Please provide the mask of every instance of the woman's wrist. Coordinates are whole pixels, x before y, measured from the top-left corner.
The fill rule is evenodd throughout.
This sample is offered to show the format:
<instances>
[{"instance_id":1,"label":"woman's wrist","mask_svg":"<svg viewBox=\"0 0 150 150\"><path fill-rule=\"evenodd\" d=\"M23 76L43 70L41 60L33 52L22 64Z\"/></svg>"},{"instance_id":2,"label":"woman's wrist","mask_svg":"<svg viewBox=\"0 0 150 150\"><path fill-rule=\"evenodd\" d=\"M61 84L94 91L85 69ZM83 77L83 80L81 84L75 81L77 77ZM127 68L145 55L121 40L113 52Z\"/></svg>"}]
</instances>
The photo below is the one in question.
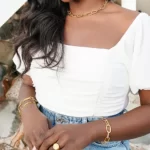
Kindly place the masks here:
<instances>
[{"instance_id":1,"label":"woman's wrist","mask_svg":"<svg viewBox=\"0 0 150 150\"><path fill-rule=\"evenodd\" d=\"M22 113L23 115L25 111L25 114L28 110L30 113L30 110L36 110L37 106L37 102L35 98L30 96L31 97L24 98L26 99L21 100L18 106L18 111L21 117L22 115Z\"/></svg>"},{"instance_id":2,"label":"woman's wrist","mask_svg":"<svg viewBox=\"0 0 150 150\"><path fill-rule=\"evenodd\" d=\"M22 119L23 119L29 116L38 112L40 110L38 109L36 104L32 103L33 104L30 104L22 109L20 113L22 114L20 114Z\"/></svg>"},{"instance_id":3,"label":"woman's wrist","mask_svg":"<svg viewBox=\"0 0 150 150\"><path fill-rule=\"evenodd\" d=\"M102 141L103 142L107 135L106 128L106 126L104 122L105 121L99 120L97 121L96 121L89 123L89 136L91 136L91 140L93 140L90 142L100 141L101 142Z\"/></svg>"}]
</instances>

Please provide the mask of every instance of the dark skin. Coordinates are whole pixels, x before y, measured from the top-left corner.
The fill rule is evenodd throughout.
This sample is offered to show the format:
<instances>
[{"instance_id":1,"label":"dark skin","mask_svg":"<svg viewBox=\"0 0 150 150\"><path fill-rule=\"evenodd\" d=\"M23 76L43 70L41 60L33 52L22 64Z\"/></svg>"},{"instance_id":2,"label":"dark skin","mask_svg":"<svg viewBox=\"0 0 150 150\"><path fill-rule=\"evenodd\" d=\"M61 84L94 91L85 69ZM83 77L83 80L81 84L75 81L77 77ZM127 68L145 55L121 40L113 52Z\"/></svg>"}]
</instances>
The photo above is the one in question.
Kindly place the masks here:
<instances>
[{"instance_id":1,"label":"dark skin","mask_svg":"<svg viewBox=\"0 0 150 150\"><path fill-rule=\"evenodd\" d=\"M24 126L24 139L30 149L32 149L34 145L35 146L38 148L42 143L43 142L45 133L49 130L51 125L50 126L50 121L38 110L37 106L33 104L34 105L29 105L24 109L23 109L21 113L23 126ZM24 75L22 78L23 80L22 85L20 89L19 98L21 100L31 96L34 97L35 97L35 90L32 84L32 80L28 75ZM35 116L37 116L36 120L35 117Z\"/></svg>"},{"instance_id":2,"label":"dark skin","mask_svg":"<svg viewBox=\"0 0 150 150\"><path fill-rule=\"evenodd\" d=\"M53 150L52 145L57 142L60 146L61 150L79 150L84 148L94 141L103 141L106 136L106 131L104 122L100 120L85 124L73 125L72 124L66 125L57 125L51 129L45 116L39 111L35 105L29 105L22 111L22 118L24 126L25 137L30 149L34 146L39 150ZM124 9L119 6L112 3L109 3L106 9L99 13L95 15L82 18L79 19L75 18L67 17L64 36L65 36L65 44L72 45L88 47L103 48L109 50L116 45L138 14L137 12L132 11ZM111 139L113 141L130 139L138 137L146 134L150 132L150 90L142 90L139 91L141 106L121 116L108 119L110 123L112 128ZM101 6L104 1L102 0L85 0L74 2L71 0L62 0L65 2L69 2L71 10L74 14L81 14L90 10L97 9L97 6ZM32 79L28 76L24 74L23 80L24 82L21 88L19 99L23 99L29 96L35 96L35 91L32 85ZM39 126L35 125L40 122Z\"/></svg>"}]
</instances>

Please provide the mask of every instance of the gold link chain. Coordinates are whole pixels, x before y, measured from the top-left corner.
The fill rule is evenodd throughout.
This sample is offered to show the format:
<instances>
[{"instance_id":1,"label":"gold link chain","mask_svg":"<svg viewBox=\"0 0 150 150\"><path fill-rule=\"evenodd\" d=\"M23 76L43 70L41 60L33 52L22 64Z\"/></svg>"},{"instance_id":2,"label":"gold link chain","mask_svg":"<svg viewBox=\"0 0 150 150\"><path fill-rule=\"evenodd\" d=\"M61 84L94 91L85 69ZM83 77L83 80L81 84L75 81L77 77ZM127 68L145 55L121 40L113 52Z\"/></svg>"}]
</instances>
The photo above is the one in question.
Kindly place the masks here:
<instances>
[{"instance_id":1,"label":"gold link chain","mask_svg":"<svg viewBox=\"0 0 150 150\"><path fill-rule=\"evenodd\" d=\"M99 13L100 11L105 9L108 3L108 0L105 0L104 4L102 5L103 6L98 9L99 10L94 10L90 12L84 14L80 14L76 15L74 14L70 11L68 11L68 15L71 17L80 18L93 15Z\"/></svg>"}]
</instances>

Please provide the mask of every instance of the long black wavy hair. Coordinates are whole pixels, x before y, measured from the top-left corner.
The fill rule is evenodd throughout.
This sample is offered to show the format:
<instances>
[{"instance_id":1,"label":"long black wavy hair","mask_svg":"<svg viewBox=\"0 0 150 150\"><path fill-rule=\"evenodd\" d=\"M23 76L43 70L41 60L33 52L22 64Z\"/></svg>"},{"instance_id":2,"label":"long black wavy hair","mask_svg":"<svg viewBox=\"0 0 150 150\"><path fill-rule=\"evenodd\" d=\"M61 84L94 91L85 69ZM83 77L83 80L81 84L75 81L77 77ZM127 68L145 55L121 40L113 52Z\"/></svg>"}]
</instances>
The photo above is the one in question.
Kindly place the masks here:
<instances>
[{"instance_id":1,"label":"long black wavy hair","mask_svg":"<svg viewBox=\"0 0 150 150\"><path fill-rule=\"evenodd\" d=\"M65 21L69 7L69 3L64 3L60 0L28 0L28 2L22 18L21 20L20 27L20 34L17 39L15 45L15 50L19 57L18 50L20 46L22 50L22 59L25 65L25 69L22 75L26 73L30 68L30 65L33 58L31 57L36 53L41 51L44 55L35 59L43 59L46 63L46 67L52 68L58 65L63 58L64 54L64 46L63 48L64 40L64 31ZM59 42L62 46L58 49Z\"/></svg>"}]
</instances>

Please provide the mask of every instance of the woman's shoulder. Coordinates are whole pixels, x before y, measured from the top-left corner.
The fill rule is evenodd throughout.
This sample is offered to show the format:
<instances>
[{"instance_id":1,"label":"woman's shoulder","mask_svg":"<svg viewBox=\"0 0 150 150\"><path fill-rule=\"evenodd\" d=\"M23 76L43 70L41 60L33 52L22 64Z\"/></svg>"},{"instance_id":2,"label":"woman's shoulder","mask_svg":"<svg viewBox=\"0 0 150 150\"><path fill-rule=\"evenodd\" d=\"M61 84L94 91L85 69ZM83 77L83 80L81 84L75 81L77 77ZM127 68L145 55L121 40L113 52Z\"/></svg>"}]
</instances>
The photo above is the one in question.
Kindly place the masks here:
<instances>
[{"instance_id":1,"label":"woman's shoulder","mask_svg":"<svg viewBox=\"0 0 150 150\"><path fill-rule=\"evenodd\" d=\"M144 32L150 31L150 17L147 13L141 12L143 13L140 13L137 11L130 10L125 8L119 7L117 12L119 13L116 13L115 22L117 22L117 24L121 27L119 28L123 31L127 31L126 32L128 31L132 36L135 32L136 34L136 36L138 31L138 34L143 34L143 32L146 33Z\"/></svg>"},{"instance_id":2,"label":"woman's shoulder","mask_svg":"<svg viewBox=\"0 0 150 150\"><path fill-rule=\"evenodd\" d=\"M140 26L141 23L139 22L145 22L145 20L150 20L150 16L149 18L148 14L144 13L140 13L137 11L130 10L119 6L119 5L114 4L113 6L113 4L109 7L107 14L106 12L108 19L109 20L110 20L112 24L115 24L118 30L122 33L127 33L125 32L130 31L131 35L136 29L136 27Z\"/></svg>"},{"instance_id":3,"label":"woman's shoulder","mask_svg":"<svg viewBox=\"0 0 150 150\"><path fill-rule=\"evenodd\" d=\"M118 16L119 20L123 23L121 24L125 24L123 25L130 24L128 25L132 24L134 21L138 26L139 22L143 21L150 20L150 17L147 13L141 12L136 11L127 9L122 7L121 7L117 9L121 10L120 11L118 14Z\"/></svg>"},{"instance_id":4,"label":"woman's shoulder","mask_svg":"<svg viewBox=\"0 0 150 150\"><path fill-rule=\"evenodd\" d=\"M141 13L137 11L132 10L124 8L118 5L114 4L115 5L111 5L110 8L111 12L112 12L110 16L112 16L114 20L120 24L121 22L122 27L126 28L131 25L134 21L135 19L136 21L134 22L138 22L142 20L150 20L150 16L146 13L142 12Z\"/></svg>"}]
</instances>

